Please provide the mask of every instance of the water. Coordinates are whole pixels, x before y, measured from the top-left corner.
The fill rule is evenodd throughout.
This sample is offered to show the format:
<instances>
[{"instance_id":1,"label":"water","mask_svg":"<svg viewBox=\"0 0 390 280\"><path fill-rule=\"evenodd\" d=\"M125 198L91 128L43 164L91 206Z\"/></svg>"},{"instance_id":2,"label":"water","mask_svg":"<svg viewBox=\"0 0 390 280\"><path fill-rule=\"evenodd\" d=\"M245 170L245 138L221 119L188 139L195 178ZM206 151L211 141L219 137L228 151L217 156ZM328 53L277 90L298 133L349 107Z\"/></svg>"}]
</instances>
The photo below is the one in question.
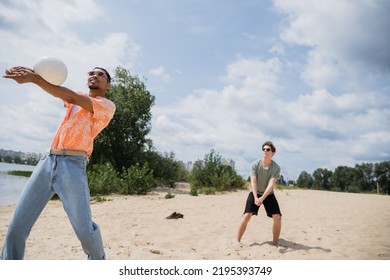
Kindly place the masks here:
<instances>
[{"instance_id":1,"label":"water","mask_svg":"<svg viewBox=\"0 0 390 280\"><path fill-rule=\"evenodd\" d=\"M24 186L28 179L28 177L16 176L7 174L4 172L15 170L32 171L36 167L34 166L15 164L13 164L0 162L0 206L16 204L17 201L22 191Z\"/></svg>"}]
</instances>

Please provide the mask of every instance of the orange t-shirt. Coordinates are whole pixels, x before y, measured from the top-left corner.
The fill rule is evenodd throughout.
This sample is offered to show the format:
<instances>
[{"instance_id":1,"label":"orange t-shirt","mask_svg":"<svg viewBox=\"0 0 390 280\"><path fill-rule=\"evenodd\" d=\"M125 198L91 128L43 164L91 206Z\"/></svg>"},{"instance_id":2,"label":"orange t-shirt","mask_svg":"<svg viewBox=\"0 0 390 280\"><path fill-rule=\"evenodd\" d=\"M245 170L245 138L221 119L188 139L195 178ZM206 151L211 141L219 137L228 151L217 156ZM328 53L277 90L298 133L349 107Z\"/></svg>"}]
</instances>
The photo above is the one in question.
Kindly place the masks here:
<instances>
[{"instance_id":1,"label":"orange t-shirt","mask_svg":"<svg viewBox=\"0 0 390 280\"><path fill-rule=\"evenodd\" d=\"M111 101L103 97L98 97L94 98L90 97L93 104L93 113L90 112L76 105L64 102L64 106L67 110L66 114L58 128L50 147L52 149L59 149L80 150L87 151L88 157L92 154L93 146L93 140L110 122L115 112L115 104Z\"/></svg>"}]
</instances>

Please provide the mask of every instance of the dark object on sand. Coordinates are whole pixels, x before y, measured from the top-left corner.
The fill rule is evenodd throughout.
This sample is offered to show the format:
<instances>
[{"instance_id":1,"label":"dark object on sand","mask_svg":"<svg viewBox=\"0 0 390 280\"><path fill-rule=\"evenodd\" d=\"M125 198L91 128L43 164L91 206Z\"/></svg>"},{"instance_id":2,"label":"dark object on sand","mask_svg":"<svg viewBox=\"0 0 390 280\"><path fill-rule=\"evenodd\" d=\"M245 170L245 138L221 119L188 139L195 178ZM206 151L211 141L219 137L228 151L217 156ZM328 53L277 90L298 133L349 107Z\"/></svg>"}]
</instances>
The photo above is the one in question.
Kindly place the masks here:
<instances>
[{"instance_id":1,"label":"dark object on sand","mask_svg":"<svg viewBox=\"0 0 390 280\"><path fill-rule=\"evenodd\" d=\"M174 212L172 214L166 217L166 219L175 219L184 218L184 215L180 213Z\"/></svg>"}]
</instances>

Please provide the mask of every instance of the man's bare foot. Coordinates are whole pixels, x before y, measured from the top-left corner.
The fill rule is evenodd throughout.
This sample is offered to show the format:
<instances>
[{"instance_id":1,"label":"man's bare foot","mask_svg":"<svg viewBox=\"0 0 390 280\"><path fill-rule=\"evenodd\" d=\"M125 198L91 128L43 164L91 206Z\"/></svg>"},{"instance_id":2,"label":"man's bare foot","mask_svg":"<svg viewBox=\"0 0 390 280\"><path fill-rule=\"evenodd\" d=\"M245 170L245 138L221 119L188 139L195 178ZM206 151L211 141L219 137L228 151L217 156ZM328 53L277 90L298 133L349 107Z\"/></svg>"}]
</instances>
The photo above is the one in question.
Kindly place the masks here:
<instances>
[{"instance_id":1,"label":"man's bare foot","mask_svg":"<svg viewBox=\"0 0 390 280\"><path fill-rule=\"evenodd\" d=\"M278 247L278 244L279 240L275 241L273 241L273 245L277 247Z\"/></svg>"}]
</instances>

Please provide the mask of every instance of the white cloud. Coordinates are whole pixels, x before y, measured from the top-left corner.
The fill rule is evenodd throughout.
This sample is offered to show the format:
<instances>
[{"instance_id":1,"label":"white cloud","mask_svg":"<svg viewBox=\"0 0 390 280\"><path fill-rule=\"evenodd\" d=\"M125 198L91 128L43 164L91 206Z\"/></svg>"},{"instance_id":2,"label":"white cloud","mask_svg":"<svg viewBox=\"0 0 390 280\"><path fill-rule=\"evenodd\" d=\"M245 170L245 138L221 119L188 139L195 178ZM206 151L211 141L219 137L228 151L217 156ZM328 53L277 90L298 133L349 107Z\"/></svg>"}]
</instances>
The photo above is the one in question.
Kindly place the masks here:
<instances>
[{"instance_id":1,"label":"white cloud","mask_svg":"<svg viewBox=\"0 0 390 280\"><path fill-rule=\"evenodd\" d=\"M244 174L250 161L259 156L259 147L262 141L269 139L274 141L278 149L275 159L280 160L285 176L296 177L303 170L311 172L316 168L322 167L331 169L340 164L356 164L358 160L373 159L370 150L362 148L366 144L365 135L387 135L385 123L390 116L390 112L382 102L385 96L379 92L353 92L333 94L324 89L301 95L290 101L283 100L278 94L282 89L278 84L278 77L284 74L282 62L275 58L264 61L257 58L242 58L238 57L235 62L226 67L226 74L223 78L224 85L221 90L197 90L192 94L181 99L178 103L155 110L155 114L159 120L153 129L153 135L159 136L155 142L161 150L170 146L171 150L175 150L180 158L191 160L199 159L212 148L229 158L235 159L237 168ZM169 129L175 126L176 130L162 130L160 116L164 116L163 120L169 119ZM388 155L388 148L379 144L382 154ZM200 145L198 138L202 137L204 146ZM183 139L195 139L191 144ZM198 154L198 158L190 158ZM378 134L375 130L382 130ZM198 132L195 136L194 131Z\"/></svg>"},{"instance_id":2,"label":"white cloud","mask_svg":"<svg viewBox=\"0 0 390 280\"><path fill-rule=\"evenodd\" d=\"M287 14L289 18L281 33L281 40L300 46L307 46L311 48L308 59L308 65L303 74L304 79L315 88L325 88L333 86L335 82L344 83L346 78L354 79L354 83L364 84L370 73L374 72L388 77L390 72L390 41L384 35L390 27L390 20L386 13L390 7L390 3L382 0L360 0L356 1L334 0L320 2L313 0L302 1L296 0L286 1L274 0L275 7L281 12Z\"/></svg>"},{"instance_id":3,"label":"white cloud","mask_svg":"<svg viewBox=\"0 0 390 280\"><path fill-rule=\"evenodd\" d=\"M246 172L248 161L254 160L259 154L261 142L269 136L263 128L262 122L266 123L272 121L272 113L275 109L273 102L278 90L277 79L278 74L281 70L280 62L276 59L265 61L255 58L238 58L235 62L227 66L225 75L222 79L226 85L220 90L196 90L194 93L183 98L176 103L162 108L157 108L154 113L156 117L152 132L157 147L163 150L174 150L179 158L193 161L201 158L213 148L225 157L234 159L241 172ZM254 149L256 154L251 153Z\"/></svg>"},{"instance_id":4,"label":"white cloud","mask_svg":"<svg viewBox=\"0 0 390 280\"><path fill-rule=\"evenodd\" d=\"M42 92L36 92L30 87L26 87L24 93L13 93L15 98L23 101L14 105L2 106L0 108L1 138L2 148L7 149L16 149L13 147L19 147L19 150L25 151L42 152L47 150L55 131L64 112L61 108L63 103L58 100L57 103L53 103L52 97Z\"/></svg>"},{"instance_id":5,"label":"white cloud","mask_svg":"<svg viewBox=\"0 0 390 280\"><path fill-rule=\"evenodd\" d=\"M305 70L303 71L302 76L303 80L308 84L314 88L325 88L333 84L338 81L341 75L340 67L337 63L332 57L328 57L326 53L320 53L322 52L317 50L313 50L309 52L308 63Z\"/></svg>"},{"instance_id":6,"label":"white cloud","mask_svg":"<svg viewBox=\"0 0 390 280\"><path fill-rule=\"evenodd\" d=\"M169 83L172 79L166 72L164 68L165 67L160 66L159 67L152 69L149 71L151 75L161 78L164 83Z\"/></svg>"}]
</instances>

